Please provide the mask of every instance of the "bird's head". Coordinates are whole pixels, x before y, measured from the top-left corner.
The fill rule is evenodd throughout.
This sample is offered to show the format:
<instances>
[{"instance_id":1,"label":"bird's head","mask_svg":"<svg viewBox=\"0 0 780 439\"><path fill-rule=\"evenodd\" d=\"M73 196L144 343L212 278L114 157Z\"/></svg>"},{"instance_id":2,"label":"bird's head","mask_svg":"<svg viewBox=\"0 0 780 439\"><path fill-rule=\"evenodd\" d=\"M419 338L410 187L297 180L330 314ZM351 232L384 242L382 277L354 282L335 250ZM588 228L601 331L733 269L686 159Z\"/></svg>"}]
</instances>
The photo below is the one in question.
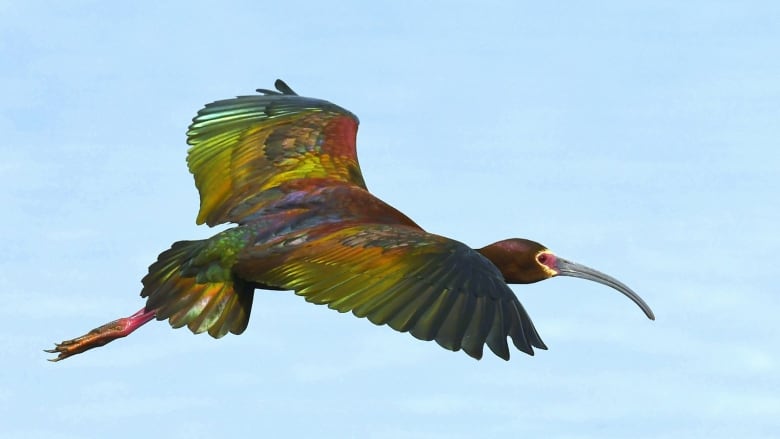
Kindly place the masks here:
<instances>
[{"instance_id":1,"label":"bird's head","mask_svg":"<svg viewBox=\"0 0 780 439\"><path fill-rule=\"evenodd\" d=\"M565 276L576 277L600 283L615 289L628 297L641 308L648 318L655 320L653 312L641 297L624 284L616 279L592 268L561 258L539 243L530 240L518 238L513 238L493 243L477 251L490 260L502 273L507 283L529 284L557 276Z\"/></svg>"}]
</instances>

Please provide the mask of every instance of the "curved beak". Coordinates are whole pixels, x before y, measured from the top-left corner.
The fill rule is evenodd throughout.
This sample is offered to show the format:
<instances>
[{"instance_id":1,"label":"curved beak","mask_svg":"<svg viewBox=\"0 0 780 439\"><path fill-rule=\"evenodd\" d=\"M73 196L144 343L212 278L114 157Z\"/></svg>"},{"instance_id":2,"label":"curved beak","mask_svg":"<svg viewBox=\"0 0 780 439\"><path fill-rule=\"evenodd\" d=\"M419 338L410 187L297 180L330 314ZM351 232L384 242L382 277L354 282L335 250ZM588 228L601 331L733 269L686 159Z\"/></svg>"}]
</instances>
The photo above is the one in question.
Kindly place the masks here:
<instances>
[{"instance_id":1,"label":"curved beak","mask_svg":"<svg viewBox=\"0 0 780 439\"><path fill-rule=\"evenodd\" d=\"M638 305L649 319L655 320L654 314L650 308L641 297L624 284L616 279L601 272L583 265L557 257L556 262L556 270L558 275L563 276L567 276L580 278L596 282L610 287L622 293Z\"/></svg>"}]
</instances>

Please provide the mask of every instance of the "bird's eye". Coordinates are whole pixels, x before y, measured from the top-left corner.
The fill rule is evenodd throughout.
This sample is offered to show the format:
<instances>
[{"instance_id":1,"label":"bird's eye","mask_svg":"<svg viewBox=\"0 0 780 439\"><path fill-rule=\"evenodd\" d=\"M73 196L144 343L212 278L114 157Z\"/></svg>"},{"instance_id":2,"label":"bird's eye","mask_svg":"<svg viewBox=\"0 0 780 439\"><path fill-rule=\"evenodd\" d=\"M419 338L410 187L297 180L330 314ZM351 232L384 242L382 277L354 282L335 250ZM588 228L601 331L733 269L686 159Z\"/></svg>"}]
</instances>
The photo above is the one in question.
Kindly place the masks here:
<instances>
[{"instance_id":1,"label":"bird's eye","mask_svg":"<svg viewBox=\"0 0 780 439\"><path fill-rule=\"evenodd\" d=\"M545 263L547 259L547 255L544 253L542 253L538 255L537 258L538 261L543 264Z\"/></svg>"}]
</instances>

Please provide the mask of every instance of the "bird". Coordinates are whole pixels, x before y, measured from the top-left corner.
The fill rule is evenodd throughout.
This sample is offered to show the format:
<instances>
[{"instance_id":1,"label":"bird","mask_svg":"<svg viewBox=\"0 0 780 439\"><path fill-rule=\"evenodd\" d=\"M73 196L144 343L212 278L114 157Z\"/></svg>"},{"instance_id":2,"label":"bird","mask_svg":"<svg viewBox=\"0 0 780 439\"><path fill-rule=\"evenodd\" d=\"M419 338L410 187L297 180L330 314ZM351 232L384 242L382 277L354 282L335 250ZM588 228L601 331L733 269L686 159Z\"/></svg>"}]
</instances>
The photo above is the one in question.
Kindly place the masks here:
<instances>
[{"instance_id":1,"label":"bird","mask_svg":"<svg viewBox=\"0 0 780 439\"><path fill-rule=\"evenodd\" d=\"M653 321L654 313L640 296L616 278L561 257L537 242L522 238L510 238L475 249L453 239L427 232L407 216L368 191L355 152L359 119L348 110L325 100L300 96L282 80L275 80L275 90L257 89L258 94L216 101L206 105L196 114L187 132L187 163L201 197L196 223L214 226L230 222L234 225L207 239L176 242L159 256L142 279L141 297L146 300L144 307L132 315L106 323L77 338L64 341L45 351L58 355L49 361L59 361L126 336L152 320L168 320L173 329L187 326L194 334L205 333L219 339L228 333L241 334L247 327L256 290L293 291L307 301L380 324L481 360L485 344L499 358L510 360L509 339L517 350L534 356L534 349L548 349L509 284L530 284L562 275L594 281L613 288L628 297Z\"/></svg>"}]
</instances>

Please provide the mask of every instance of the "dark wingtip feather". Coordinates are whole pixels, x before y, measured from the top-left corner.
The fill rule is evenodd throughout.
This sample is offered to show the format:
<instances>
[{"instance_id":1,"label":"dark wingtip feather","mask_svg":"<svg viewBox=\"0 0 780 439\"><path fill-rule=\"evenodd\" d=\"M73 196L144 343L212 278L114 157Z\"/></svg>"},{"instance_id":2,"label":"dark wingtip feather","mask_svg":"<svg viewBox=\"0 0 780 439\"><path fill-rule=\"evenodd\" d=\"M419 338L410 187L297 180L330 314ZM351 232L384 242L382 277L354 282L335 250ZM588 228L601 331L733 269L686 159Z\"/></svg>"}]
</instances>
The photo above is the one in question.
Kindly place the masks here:
<instances>
[{"instance_id":1,"label":"dark wingtip feather","mask_svg":"<svg viewBox=\"0 0 780 439\"><path fill-rule=\"evenodd\" d=\"M509 326L509 335L515 347L519 350L529 355L535 355L532 346L532 341L529 340L529 335L524 332L522 315L519 311L515 304L515 301L510 301L509 303L505 303L503 307L504 315L505 320Z\"/></svg>"},{"instance_id":2,"label":"dark wingtip feather","mask_svg":"<svg viewBox=\"0 0 780 439\"><path fill-rule=\"evenodd\" d=\"M277 79L274 84L274 85L277 90L273 90L261 88L255 90L258 92L267 95L289 95L298 96L298 94L288 85L281 79Z\"/></svg>"},{"instance_id":3,"label":"dark wingtip feather","mask_svg":"<svg viewBox=\"0 0 780 439\"><path fill-rule=\"evenodd\" d=\"M277 79L274 84L274 85L278 91L279 90L282 94L289 95L296 95L297 97L297 93L292 90L283 80L279 79Z\"/></svg>"},{"instance_id":4,"label":"dark wingtip feather","mask_svg":"<svg viewBox=\"0 0 780 439\"><path fill-rule=\"evenodd\" d=\"M494 317L491 328L486 340L488 346L493 353L503 359L508 361L510 358L510 354L507 339L508 331L504 319L502 301L498 300L494 302Z\"/></svg>"}]
</instances>

